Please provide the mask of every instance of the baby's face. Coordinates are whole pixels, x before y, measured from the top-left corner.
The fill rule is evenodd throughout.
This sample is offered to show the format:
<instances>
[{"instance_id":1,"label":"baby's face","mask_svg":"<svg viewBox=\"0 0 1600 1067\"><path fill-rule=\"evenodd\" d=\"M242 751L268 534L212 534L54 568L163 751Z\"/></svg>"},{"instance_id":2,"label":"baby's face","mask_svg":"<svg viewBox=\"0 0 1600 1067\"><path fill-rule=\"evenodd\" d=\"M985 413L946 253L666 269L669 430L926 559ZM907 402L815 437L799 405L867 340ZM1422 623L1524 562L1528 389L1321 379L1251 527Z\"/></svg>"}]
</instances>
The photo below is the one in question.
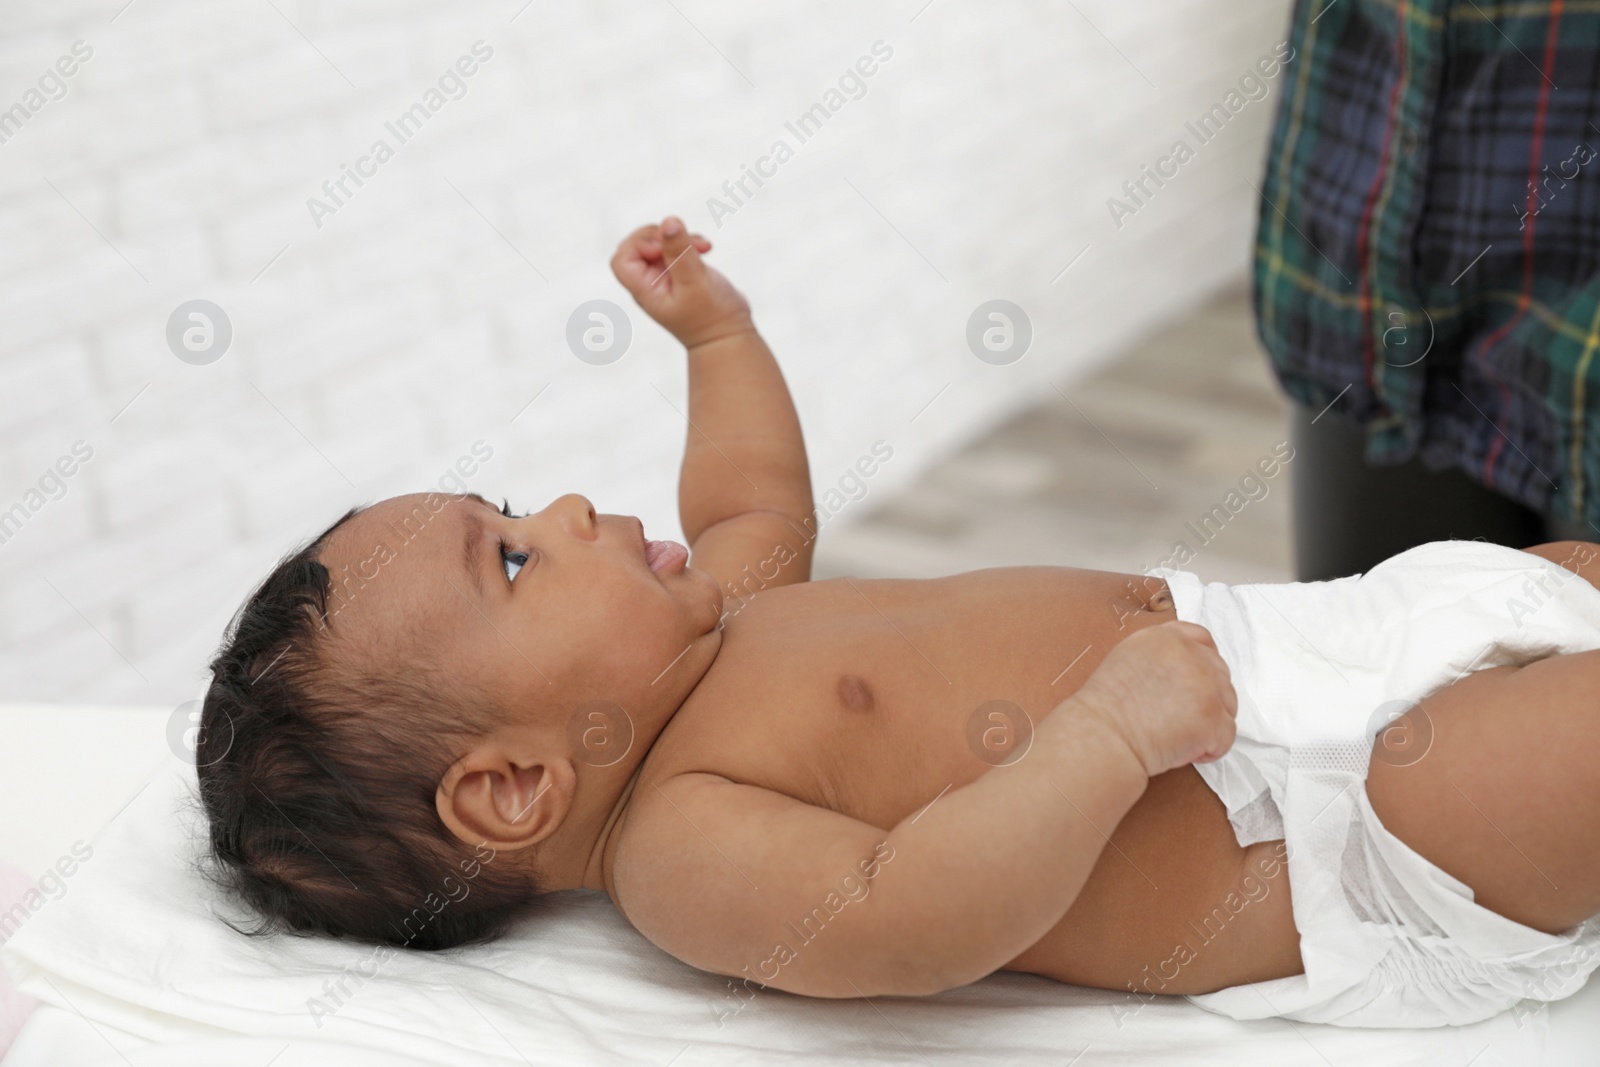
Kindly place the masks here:
<instances>
[{"instance_id":1,"label":"baby's face","mask_svg":"<svg viewBox=\"0 0 1600 1067\"><path fill-rule=\"evenodd\" d=\"M715 652L723 596L715 578L688 565L681 545L648 547L638 518L596 513L583 495L565 494L538 512L510 517L479 497L432 494L400 496L375 504L333 532L320 555L331 574L330 628L339 652L357 655L364 669L393 672L420 665L460 683L464 700L480 694L514 718L536 713L556 729L586 700L609 699L633 717L662 706L662 695L683 689L670 670L710 662L707 655L681 656L697 642ZM634 722L635 730L653 733L662 723Z\"/></svg>"}]
</instances>

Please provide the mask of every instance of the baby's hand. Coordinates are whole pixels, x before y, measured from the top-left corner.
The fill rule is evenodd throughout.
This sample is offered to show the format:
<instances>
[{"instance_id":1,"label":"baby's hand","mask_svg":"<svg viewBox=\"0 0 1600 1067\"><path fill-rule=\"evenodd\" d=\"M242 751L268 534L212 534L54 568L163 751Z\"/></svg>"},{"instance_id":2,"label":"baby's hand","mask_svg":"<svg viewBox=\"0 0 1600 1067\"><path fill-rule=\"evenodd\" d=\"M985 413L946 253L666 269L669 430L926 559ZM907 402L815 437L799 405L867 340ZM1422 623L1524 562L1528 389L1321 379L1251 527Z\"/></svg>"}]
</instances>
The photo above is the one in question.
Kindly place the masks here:
<instances>
[{"instance_id":1,"label":"baby's hand","mask_svg":"<svg viewBox=\"0 0 1600 1067\"><path fill-rule=\"evenodd\" d=\"M668 215L661 224L641 227L622 241L610 264L615 275L643 309L688 348L735 333L753 329L748 302L721 273L705 264L700 255L710 250L711 242L702 236L688 234L681 219Z\"/></svg>"},{"instance_id":2,"label":"baby's hand","mask_svg":"<svg viewBox=\"0 0 1600 1067\"><path fill-rule=\"evenodd\" d=\"M1195 623L1171 621L1137 631L1116 645L1071 699L1090 714L1099 716L1121 735L1152 777L1171 769L1217 759L1231 748L1236 732L1237 697L1227 667L1207 629Z\"/></svg>"}]
</instances>

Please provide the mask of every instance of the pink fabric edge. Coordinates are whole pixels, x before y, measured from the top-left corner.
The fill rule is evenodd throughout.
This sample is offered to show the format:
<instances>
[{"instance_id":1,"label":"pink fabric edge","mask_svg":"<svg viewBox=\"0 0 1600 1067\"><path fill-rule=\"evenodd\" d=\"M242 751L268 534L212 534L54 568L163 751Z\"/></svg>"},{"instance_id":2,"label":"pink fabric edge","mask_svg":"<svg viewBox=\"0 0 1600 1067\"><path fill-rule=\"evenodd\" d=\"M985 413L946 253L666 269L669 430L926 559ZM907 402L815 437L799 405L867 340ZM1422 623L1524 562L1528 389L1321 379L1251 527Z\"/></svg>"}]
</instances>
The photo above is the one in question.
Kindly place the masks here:
<instances>
[{"instance_id":1,"label":"pink fabric edge","mask_svg":"<svg viewBox=\"0 0 1600 1067\"><path fill-rule=\"evenodd\" d=\"M12 986L9 974L4 967L0 967L0 1059L4 1058L26 1020L39 1003L33 998L17 992ZM0 916L9 911L35 888L35 881L10 865L0 861ZM0 930L0 940L8 937L13 930L9 923Z\"/></svg>"}]
</instances>

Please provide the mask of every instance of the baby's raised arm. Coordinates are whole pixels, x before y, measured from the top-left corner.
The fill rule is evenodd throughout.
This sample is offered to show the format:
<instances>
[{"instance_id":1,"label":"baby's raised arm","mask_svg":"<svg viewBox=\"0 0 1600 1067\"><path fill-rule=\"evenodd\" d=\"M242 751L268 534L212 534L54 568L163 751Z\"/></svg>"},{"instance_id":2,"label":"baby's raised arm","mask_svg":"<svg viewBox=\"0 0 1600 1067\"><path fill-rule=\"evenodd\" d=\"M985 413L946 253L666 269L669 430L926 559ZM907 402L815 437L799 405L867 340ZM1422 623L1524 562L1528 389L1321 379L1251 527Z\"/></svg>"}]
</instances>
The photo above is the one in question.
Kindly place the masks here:
<instances>
[{"instance_id":1,"label":"baby's raised arm","mask_svg":"<svg viewBox=\"0 0 1600 1067\"><path fill-rule=\"evenodd\" d=\"M1231 746L1237 703L1224 665L1203 627L1174 621L1136 632L1116 646L1081 689L1040 721L1027 754L1011 765L994 767L887 830L774 792L706 773L681 774L635 798L614 859L613 895L629 920L658 946L696 967L811 996L925 995L975 981L1020 955L1059 922L1086 882L1111 832L1143 793L1149 777L1177 766L1218 757Z\"/></svg>"},{"instance_id":2,"label":"baby's raised arm","mask_svg":"<svg viewBox=\"0 0 1600 1067\"><path fill-rule=\"evenodd\" d=\"M760 587L808 580L815 527L808 463L798 418L777 362L752 323L748 302L722 274L701 260L711 242L688 232L680 219L670 216L660 225L643 226L621 242L612 262L613 271L643 309L686 346L688 359L688 429L679 487L680 520L691 549L691 564L714 575L735 596L745 592L738 576L747 568L762 568Z\"/></svg>"}]
</instances>

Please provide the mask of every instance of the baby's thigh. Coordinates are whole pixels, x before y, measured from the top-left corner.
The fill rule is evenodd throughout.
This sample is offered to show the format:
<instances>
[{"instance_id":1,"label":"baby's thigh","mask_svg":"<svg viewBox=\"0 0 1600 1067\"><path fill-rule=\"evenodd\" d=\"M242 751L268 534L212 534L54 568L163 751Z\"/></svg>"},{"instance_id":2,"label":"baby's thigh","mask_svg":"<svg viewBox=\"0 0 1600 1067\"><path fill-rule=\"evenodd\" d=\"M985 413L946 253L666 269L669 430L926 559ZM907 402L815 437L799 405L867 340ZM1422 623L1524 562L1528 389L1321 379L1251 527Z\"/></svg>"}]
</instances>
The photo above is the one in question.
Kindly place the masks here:
<instances>
[{"instance_id":1,"label":"baby's thigh","mask_svg":"<svg viewBox=\"0 0 1600 1067\"><path fill-rule=\"evenodd\" d=\"M1552 542L1528 547L1521 550L1550 561L1576 574L1600 589L1600 543L1572 540Z\"/></svg>"},{"instance_id":2,"label":"baby's thigh","mask_svg":"<svg viewBox=\"0 0 1600 1067\"><path fill-rule=\"evenodd\" d=\"M1387 731L1377 739L1366 785L1371 804L1386 828L1417 852L1473 889L1477 903L1513 920L1552 934L1563 931L1600 912L1600 650L1546 658L1520 668L1504 667L1476 671L1426 698L1388 729L1401 729L1411 748L1386 748Z\"/></svg>"}]
</instances>

